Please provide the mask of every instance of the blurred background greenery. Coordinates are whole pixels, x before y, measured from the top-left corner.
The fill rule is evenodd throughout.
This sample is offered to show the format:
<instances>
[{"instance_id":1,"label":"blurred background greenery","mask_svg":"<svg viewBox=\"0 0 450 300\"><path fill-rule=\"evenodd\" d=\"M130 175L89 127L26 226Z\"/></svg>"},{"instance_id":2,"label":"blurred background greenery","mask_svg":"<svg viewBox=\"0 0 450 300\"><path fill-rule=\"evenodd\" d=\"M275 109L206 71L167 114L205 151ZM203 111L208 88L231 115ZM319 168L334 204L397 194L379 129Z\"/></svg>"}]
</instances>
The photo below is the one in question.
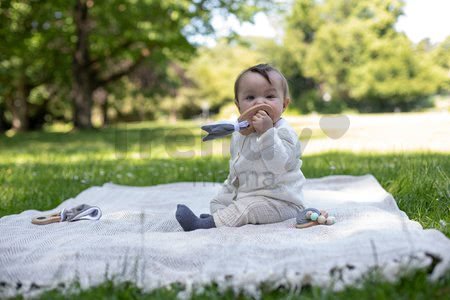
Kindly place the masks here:
<instances>
[{"instance_id":1,"label":"blurred background greenery","mask_svg":"<svg viewBox=\"0 0 450 300\"><path fill-rule=\"evenodd\" d=\"M77 128L100 127L118 122L189 119L206 117L227 118L235 112L233 105L233 82L242 69L257 63L268 62L278 67L290 81L292 101L289 114L360 112L377 112L420 111L433 108L437 101L448 103L450 88L450 36L438 43L427 39L416 42L395 27L404 11L405 0L302 0L280 1L254 0L241 1L201 0L188 1L180 0L116 0L104 1L90 0L16 1L0 0L0 132L40 129L47 125L64 123ZM219 35L213 21L219 16L226 22L236 21L241 22L251 21L258 12L270 15L280 33L275 39L241 34L231 31Z\"/></svg>"}]
</instances>

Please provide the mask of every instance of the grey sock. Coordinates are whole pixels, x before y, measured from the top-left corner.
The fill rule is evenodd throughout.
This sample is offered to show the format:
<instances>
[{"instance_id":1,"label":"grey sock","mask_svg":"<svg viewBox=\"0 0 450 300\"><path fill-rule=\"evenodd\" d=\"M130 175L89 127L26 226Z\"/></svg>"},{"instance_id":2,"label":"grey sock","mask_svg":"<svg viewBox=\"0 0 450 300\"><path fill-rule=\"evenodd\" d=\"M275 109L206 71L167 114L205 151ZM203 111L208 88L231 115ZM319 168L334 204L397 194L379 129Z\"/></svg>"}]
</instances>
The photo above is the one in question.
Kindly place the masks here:
<instances>
[{"instance_id":1,"label":"grey sock","mask_svg":"<svg viewBox=\"0 0 450 300\"><path fill-rule=\"evenodd\" d=\"M179 204L176 211L176 218L179 223L184 231L190 231L198 229L207 229L216 227L212 216L204 218L200 218L196 217L194 213L185 205Z\"/></svg>"}]
</instances>

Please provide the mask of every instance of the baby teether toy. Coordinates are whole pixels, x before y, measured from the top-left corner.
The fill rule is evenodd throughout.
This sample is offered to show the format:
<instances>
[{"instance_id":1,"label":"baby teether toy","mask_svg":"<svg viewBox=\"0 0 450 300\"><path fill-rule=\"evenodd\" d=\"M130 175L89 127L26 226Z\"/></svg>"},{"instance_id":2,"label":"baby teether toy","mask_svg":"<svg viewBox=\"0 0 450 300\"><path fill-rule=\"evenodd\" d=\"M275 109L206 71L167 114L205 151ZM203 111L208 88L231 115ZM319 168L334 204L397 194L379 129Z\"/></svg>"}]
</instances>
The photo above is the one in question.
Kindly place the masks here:
<instances>
[{"instance_id":1,"label":"baby teether toy","mask_svg":"<svg viewBox=\"0 0 450 300\"><path fill-rule=\"evenodd\" d=\"M45 225L57 222L61 222L61 212L53 214L44 216L40 216L32 219L32 223L36 225Z\"/></svg>"},{"instance_id":2,"label":"baby teether toy","mask_svg":"<svg viewBox=\"0 0 450 300\"><path fill-rule=\"evenodd\" d=\"M36 217L32 219L32 223L36 225L45 225L58 222L62 222L66 221L71 222L81 220L96 220L101 219L102 213L99 207L91 206L86 204L82 204L70 209L64 209L60 212L44 216Z\"/></svg>"},{"instance_id":3,"label":"baby teether toy","mask_svg":"<svg viewBox=\"0 0 450 300\"><path fill-rule=\"evenodd\" d=\"M255 132L255 130L251 124L250 120L258 111L262 110L266 112L270 117L273 121L274 117L274 113L273 110L271 106L266 104L261 104L251 107L242 113L240 117L238 118L238 122L248 121L249 125L249 126L245 128L240 130L239 132L244 135L248 135L254 132Z\"/></svg>"},{"instance_id":4,"label":"baby teether toy","mask_svg":"<svg viewBox=\"0 0 450 300\"><path fill-rule=\"evenodd\" d=\"M335 222L335 217L331 216L329 216L327 212L323 210L318 210L314 208L307 208L299 212L296 219L297 223L295 226L297 228L305 228L317 225L333 225Z\"/></svg>"},{"instance_id":5,"label":"baby teether toy","mask_svg":"<svg viewBox=\"0 0 450 300\"><path fill-rule=\"evenodd\" d=\"M210 124L205 125L201 127L204 130L209 134L201 140L206 141L225 136L231 134L235 131L237 131L244 135L248 135L256 131L251 124L251 119L257 112L261 110L265 111L269 115L272 120L274 119L274 112L271 106L267 104L260 104L251 107L242 113L236 122L222 121Z\"/></svg>"}]
</instances>

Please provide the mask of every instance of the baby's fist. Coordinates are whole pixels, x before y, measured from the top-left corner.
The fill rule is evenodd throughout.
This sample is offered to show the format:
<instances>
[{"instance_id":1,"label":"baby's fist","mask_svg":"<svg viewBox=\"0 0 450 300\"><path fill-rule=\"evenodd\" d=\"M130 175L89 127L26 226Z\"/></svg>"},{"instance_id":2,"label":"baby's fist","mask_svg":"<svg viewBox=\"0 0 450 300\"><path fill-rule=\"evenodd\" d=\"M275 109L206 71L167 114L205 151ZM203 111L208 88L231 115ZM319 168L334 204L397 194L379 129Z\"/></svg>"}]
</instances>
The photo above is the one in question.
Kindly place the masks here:
<instances>
[{"instance_id":1,"label":"baby's fist","mask_svg":"<svg viewBox=\"0 0 450 300\"><path fill-rule=\"evenodd\" d=\"M261 134L265 132L269 129L273 127L273 122L269 115L264 111L260 110L253 116L252 120L252 124L255 130L258 134Z\"/></svg>"}]
</instances>

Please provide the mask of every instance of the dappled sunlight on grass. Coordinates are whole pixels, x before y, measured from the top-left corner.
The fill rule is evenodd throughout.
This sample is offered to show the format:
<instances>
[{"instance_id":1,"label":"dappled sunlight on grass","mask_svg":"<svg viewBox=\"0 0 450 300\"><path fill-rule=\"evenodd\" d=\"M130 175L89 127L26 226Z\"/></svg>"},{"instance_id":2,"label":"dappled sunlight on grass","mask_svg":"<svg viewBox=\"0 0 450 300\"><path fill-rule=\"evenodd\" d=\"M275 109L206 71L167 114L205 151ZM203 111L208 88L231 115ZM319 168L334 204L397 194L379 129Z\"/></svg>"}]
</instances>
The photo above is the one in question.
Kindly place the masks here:
<instances>
[{"instance_id":1,"label":"dappled sunlight on grass","mask_svg":"<svg viewBox=\"0 0 450 300\"><path fill-rule=\"evenodd\" d=\"M145 122L126 124L119 124L112 127L99 130L59 132L58 127L46 132L17 133L11 136L0 136L0 162L13 162L17 163L47 161L65 161L78 162L84 159L118 159L189 158L210 156L217 157L229 157L229 151L230 137L223 138L207 142L201 142L201 137L207 134L200 129L201 121L182 121L175 124L165 124L165 122ZM308 154L312 144L329 139L321 129L308 123L294 123L294 127L300 137L303 147L307 149L304 154ZM305 129L311 129L311 134L303 135Z\"/></svg>"},{"instance_id":2,"label":"dappled sunlight on grass","mask_svg":"<svg viewBox=\"0 0 450 300\"><path fill-rule=\"evenodd\" d=\"M201 142L202 133L200 128L193 122L182 122L175 125L165 126L149 123L125 124L106 129L64 133L58 132L40 132L18 133L10 137L0 135L0 163L13 162L17 163L47 161L66 161L77 162L86 159L114 159L189 158L209 156L224 157L229 156L229 148L230 138L228 137L208 142Z\"/></svg>"}]
</instances>

